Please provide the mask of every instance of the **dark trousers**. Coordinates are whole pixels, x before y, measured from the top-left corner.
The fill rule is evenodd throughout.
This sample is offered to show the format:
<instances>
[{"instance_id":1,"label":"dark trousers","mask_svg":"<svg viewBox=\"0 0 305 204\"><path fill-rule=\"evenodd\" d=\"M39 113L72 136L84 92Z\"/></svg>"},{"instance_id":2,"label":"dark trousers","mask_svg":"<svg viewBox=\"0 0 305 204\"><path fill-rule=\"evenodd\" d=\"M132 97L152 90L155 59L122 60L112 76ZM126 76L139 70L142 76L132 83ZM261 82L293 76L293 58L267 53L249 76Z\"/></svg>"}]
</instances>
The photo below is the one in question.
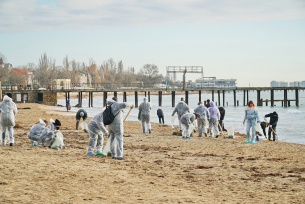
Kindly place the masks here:
<instances>
[{"instance_id":1,"label":"dark trousers","mask_svg":"<svg viewBox=\"0 0 305 204\"><path fill-rule=\"evenodd\" d=\"M159 122L161 125L161 119L163 124L164 124L164 116L159 116Z\"/></svg>"},{"instance_id":2,"label":"dark trousers","mask_svg":"<svg viewBox=\"0 0 305 204\"><path fill-rule=\"evenodd\" d=\"M224 124L223 120L219 120L219 124L218 128L221 132L221 130L224 131L228 131L224 128Z\"/></svg>"},{"instance_id":3,"label":"dark trousers","mask_svg":"<svg viewBox=\"0 0 305 204\"><path fill-rule=\"evenodd\" d=\"M276 133L276 127L272 127L273 130L273 132L269 126L268 135L268 139L271 140L271 132L273 136L273 141L277 140L276 139L276 135L275 137Z\"/></svg>"}]
</instances>

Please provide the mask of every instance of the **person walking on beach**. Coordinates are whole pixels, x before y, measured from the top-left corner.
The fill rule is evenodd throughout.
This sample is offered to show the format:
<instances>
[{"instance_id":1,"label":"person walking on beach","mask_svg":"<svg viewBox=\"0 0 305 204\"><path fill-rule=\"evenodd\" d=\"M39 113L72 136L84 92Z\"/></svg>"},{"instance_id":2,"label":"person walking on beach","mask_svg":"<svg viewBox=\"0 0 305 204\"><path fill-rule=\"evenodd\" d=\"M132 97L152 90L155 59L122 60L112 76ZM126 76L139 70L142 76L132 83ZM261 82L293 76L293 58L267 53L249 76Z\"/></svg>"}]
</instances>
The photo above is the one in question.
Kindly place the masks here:
<instances>
[{"instance_id":1,"label":"person walking on beach","mask_svg":"<svg viewBox=\"0 0 305 204\"><path fill-rule=\"evenodd\" d=\"M69 97L66 101L66 105L67 113L71 108L70 101Z\"/></svg>"},{"instance_id":2,"label":"person walking on beach","mask_svg":"<svg viewBox=\"0 0 305 204\"><path fill-rule=\"evenodd\" d=\"M77 133L79 124L81 117L85 123L87 119L87 112L83 109L79 109L77 113L76 114L76 130L75 130Z\"/></svg>"},{"instance_id":3,"label":"person walking on beach","mask_svg":"<svg viewBox=\"0 0 305 204\"><path fill-rule=\"evenodd\" d=\"M269 125L268 134L268 140L271 141L271 132L273 136L273 141L277 140L276 139L276 128L278 120L278 116L277 112L273 111L275 112L267 114L264 117L265 121L267 117L270 117Z\"/></svg>"},{"instance_id":4,"label":"person walking on beach","mask_svg":"<svg viewBox=\"0 0 305 204\"><path fill-rule=\"evenodd\" d=\"M220 116L219 125L219 130L222 131L220 130L224 131L228 131L224 128L224 122L223 122L225 115L225 111L224 107L219 107Z\"/></svg>"},{"instance_id":5,"label":"person walking on beach","mask_svg":"<svg viewBox=\"0 0 305 204\"><path fill-rule=\"evenodd\" d=\"M10 146L13 146L14 142L14 132L13 128L15 125L15 115L18 113L16 105L13 101L9 96L5 95L2 102L0 104L1 120L2 132L1 143L2 145L6 145L6 131L8 132L9 138L9 142Z\"/></svg>"},{"instance_id":6,"label":"person walking on beach","mask_svg":"<svg viewBox=\"0 0 305 204\"><path fill-rule=\"evenodd\" d=\"M245 114L243 123L244 125L247 119L247 124L246 128L247 134L247 138L245 141L245 143L249 143L250 141L250 130L252 127L252 138L251 143L255 143L256 129L256 124L258 119L259 121L258 111L254 104L252 100L251 99L248 103L247 107L245 109Z\"/></svg>"},{"instance_id":7,"label":"person walking on beach","mask_svg":"<svg viewBox=\"0 0 305 204\"><path fill-rule=\"evenodd\" d=\"M200 117L200 115L196 113L187 113L183 115L182 114L181 120L180 118L183 130L182 137L184 139L191 139L190 135L191 133L194 129L194 123L197 118L197 121Z\"/></svg>"},{"instance_id":8,"label":"person walking on beach","mask_svg":"<svg viewBox=\"0 0 305 204\"><path fill-rule=\"evenodd\" d=\"M194 112L200 115L200 117L201 118L197 119L198 130L199 134L198 137L202 137L202 132L207 138L207 133L206 129L207 121L208 119L209 121L210 117L208 110L203 104L201 101L199 101L198 106L198 107L194 109Z\"/></svg>"},{"instance_id":9,"label":"person walking on beach","mask_svg":"<svg viewBox=\"0 0 305 204\"><path fill-rule=\"evenodd\" d=\"M111 104L111 109L114 116L116 116L113 121L109 126L109 132L110 146L111 154L113 159L124 160L126 159L123 156L123 139L124 127L122 110L128 107L133 108L134 106L133 104L125 102L121 103L117 102L117 100L111 99L107 99L107 105L110 106Z\"/></svg>"},{"instance_id":10,"label":"person walking on beach","mask_svg":"<svg viewBox=\"0 0 305 204\"><path fill-rule=\"evenodd\" d=\"M93 156L94 154L93 152L96 147L96 155L106 156L104 155L107 155L102 152L103 144L104 140L103 133L106 135L109 135L109 133L106 129L103 122L103 115L105 108L103 108L101 113L98 114L93 117L90 121L88 125L89 135L89 139L87 151L86 155L89 156Z\"/></svg>"},{"instance_id":11,"label":"person walking on beach","mask_svg":"<svg viewBox=\"0 0 305 204\"><path fill-rule=\"evenodd\" d=\"M164 115L162 109L159 108L157 111L158 118L159 120L159 124L161 124L161 121L164 125Z\"/></svg>"},{"instance_id":12,"label":"person walking on beach","mask_svg":"<svg viewBox=\"0 0 305 204\"><path fill-rule=\"evenodd\" d=\"M175 108L172 114L172 116L174 116L176 112L178 116L179 124L180 132L182 132L181 122L180 118L181 120L182 115L186 114L184 113L189 113L190 111L190 109L188 105L184 102L184 98L182 96L180 103L179 101Z\"/></svg>"},{"instance_id":13,"label":"person walking on beach","mask_svg":"<svg viewBox=\"0 0 305 204\"><path fill-rule=\"evenodd\" d=\"M216 133L216 138L220 137L219 136L218 122L220 119L220 114L219 110L216 106L213 101L210 101L210 107L208 109L210 115L209 126L209 133L210 137L214 136L212 134L212 127L214 130L215 135Z\"/></svg>"},{"instance_id":14,"label":"person walking on beach","mask_svg":"<svg viewBox=\"0 0 305 204\"><path fill-rule=\"evenodd\" d=\"M151 132L151 128L150 117L151 105L148 101L146 97L144 97L143 101L139 106L138 110L139 110L140 119L141 119L143 133L145 134L146 132L145 125L148 130L150 134Z\"/></svg>"}]
</instances>

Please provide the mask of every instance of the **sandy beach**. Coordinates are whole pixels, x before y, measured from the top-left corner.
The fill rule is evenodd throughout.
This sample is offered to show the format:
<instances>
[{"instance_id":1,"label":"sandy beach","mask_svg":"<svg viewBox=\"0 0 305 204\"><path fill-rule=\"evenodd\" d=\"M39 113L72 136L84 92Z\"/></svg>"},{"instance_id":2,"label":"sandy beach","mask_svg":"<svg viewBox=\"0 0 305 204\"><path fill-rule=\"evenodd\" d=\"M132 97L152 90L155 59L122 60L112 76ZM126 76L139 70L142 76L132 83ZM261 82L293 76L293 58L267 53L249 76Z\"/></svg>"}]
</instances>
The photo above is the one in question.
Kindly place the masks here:
<instances>
[{"instance_id":1,"label":"sandy beach","mask_svg":"<svg viewBox=\"0 0 305 204\"><path fill-rule=\"evenodd\" d=\"M305 145L281 142L275 142L261 141L254 144L244 144L244 135L238 136L234 139L212 138L199 138L195 136L189 140L184 140L178 136L172 135L172 126L166 125L152 124L152 134L143 134L139 122L125 121L124 152L125 161L115 160L110 157L97 156L87 157L86 152L88 141L88 134L82 131L74 132L75 126L75 116L68 115L63 106L63 111L54 111L46 110L46 106L38 104L17 104L18 110L16 121L22 128L15 128L15 143L14 147L6 146L0 146L0 203L7 203L305 203ZM43 147L31 146L27 134L33 124L40 119L58 119L62 122L61 132L63 133L66 149L60 150L55 150ZM106 136L104 143L108 140Z\"/></svg>"}]
</instances>

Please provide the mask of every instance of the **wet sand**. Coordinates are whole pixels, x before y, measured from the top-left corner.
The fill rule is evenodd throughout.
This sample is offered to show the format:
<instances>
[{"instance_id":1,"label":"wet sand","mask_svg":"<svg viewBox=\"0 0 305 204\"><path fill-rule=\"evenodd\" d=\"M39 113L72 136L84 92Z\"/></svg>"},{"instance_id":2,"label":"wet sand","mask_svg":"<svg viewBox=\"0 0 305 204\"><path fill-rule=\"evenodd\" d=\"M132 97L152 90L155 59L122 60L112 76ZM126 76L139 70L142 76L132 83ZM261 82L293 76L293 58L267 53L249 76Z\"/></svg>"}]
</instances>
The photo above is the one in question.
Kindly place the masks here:
<instances>
[{"instance_id":1,"label":"wet sand","mask_svg":"<svg viewBox=\"0 0 305 204\"><path fill-rule=\"evenodd\" d=\"M167 125L152 124L152 134L142 134L140 122L125 121L124 146L124 153L125 161L114 160L110 157L94 156L90 157L86 156L86 152L88 141L88 134L82 131L74 132L75 126L75 116L65 112L65 106L62 111L56 111L45 110L46 106L37 104L17 104L19 112L16 116L16 123L22 126L22 128L15 128L15 146L0 146L0 203L7 203L305 203L305 145L280 142L259 141L254 144L244 144L244 135L238 136L234 139L195 137L189 140L184 140L180 137L172 135L172 127ZM62 124L61 131L64 135L66 148L59 151L43 147L31 147L27 134L33 124L40 119L59 119ZM105 144L109 138L105 137Z\"/></svg>"}]
</instances>

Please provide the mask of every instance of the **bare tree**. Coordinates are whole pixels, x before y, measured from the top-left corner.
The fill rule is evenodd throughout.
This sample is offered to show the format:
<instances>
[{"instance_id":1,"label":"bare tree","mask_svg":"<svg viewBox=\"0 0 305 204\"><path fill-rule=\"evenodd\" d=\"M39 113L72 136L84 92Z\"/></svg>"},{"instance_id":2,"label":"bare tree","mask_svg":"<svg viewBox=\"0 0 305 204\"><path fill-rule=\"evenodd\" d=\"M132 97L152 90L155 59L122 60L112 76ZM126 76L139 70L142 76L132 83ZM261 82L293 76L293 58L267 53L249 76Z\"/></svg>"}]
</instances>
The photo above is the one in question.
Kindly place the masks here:
<instances>
[{"instance_id":1,"label":"bare tree","mask_svg":"<svg viewBox=\"0 0 305 204\"><path fill-rule=\"evenodd\" d=\"M51 57L49 60L46 53L44 53L39 60L38 68L36 69L35 74L35 79L42 85L46 85L51 84L52 76L51 78L52 70L56 69L55 68L55 59L54 61Z\"/></svg>"},{"instance_id":2,"label":"bare tree","mask_svg":"<svg viewBox=\"0 0 305 204\"><path fill-rule=\"evenodd\" d=\"M163 77L162 75L159 75L159 71L157 66L153 64L145 64L140 70L138 73L137 78L137 79L142 81L146 83L152 83L150 84L159 83L162 81Z\"/></svg>"},{"instance_id":3,"label":"bare tree","mask_svg":"<svg viewBox=\"0 0 305 204\"><path fill-rule=\"evenodd\" d=\"M63 60L64 71L63 74L62 78L66 78L66 79L70 78L70 69L69 71L70 65L69 60L67 54L66 56Z\"/></svg>"},{"instance_id":4,"label":"bare tree","mask_svg":"<svg viewBox=\"0 0 305 204\"><path fill-rule=\"evenodd\" d=\"M5 80L9 73L9 71L8 67L7 67L4 65L6 61L6 57L0 52L0 79L1 81Z\"/></svg>"}]
</instances>

